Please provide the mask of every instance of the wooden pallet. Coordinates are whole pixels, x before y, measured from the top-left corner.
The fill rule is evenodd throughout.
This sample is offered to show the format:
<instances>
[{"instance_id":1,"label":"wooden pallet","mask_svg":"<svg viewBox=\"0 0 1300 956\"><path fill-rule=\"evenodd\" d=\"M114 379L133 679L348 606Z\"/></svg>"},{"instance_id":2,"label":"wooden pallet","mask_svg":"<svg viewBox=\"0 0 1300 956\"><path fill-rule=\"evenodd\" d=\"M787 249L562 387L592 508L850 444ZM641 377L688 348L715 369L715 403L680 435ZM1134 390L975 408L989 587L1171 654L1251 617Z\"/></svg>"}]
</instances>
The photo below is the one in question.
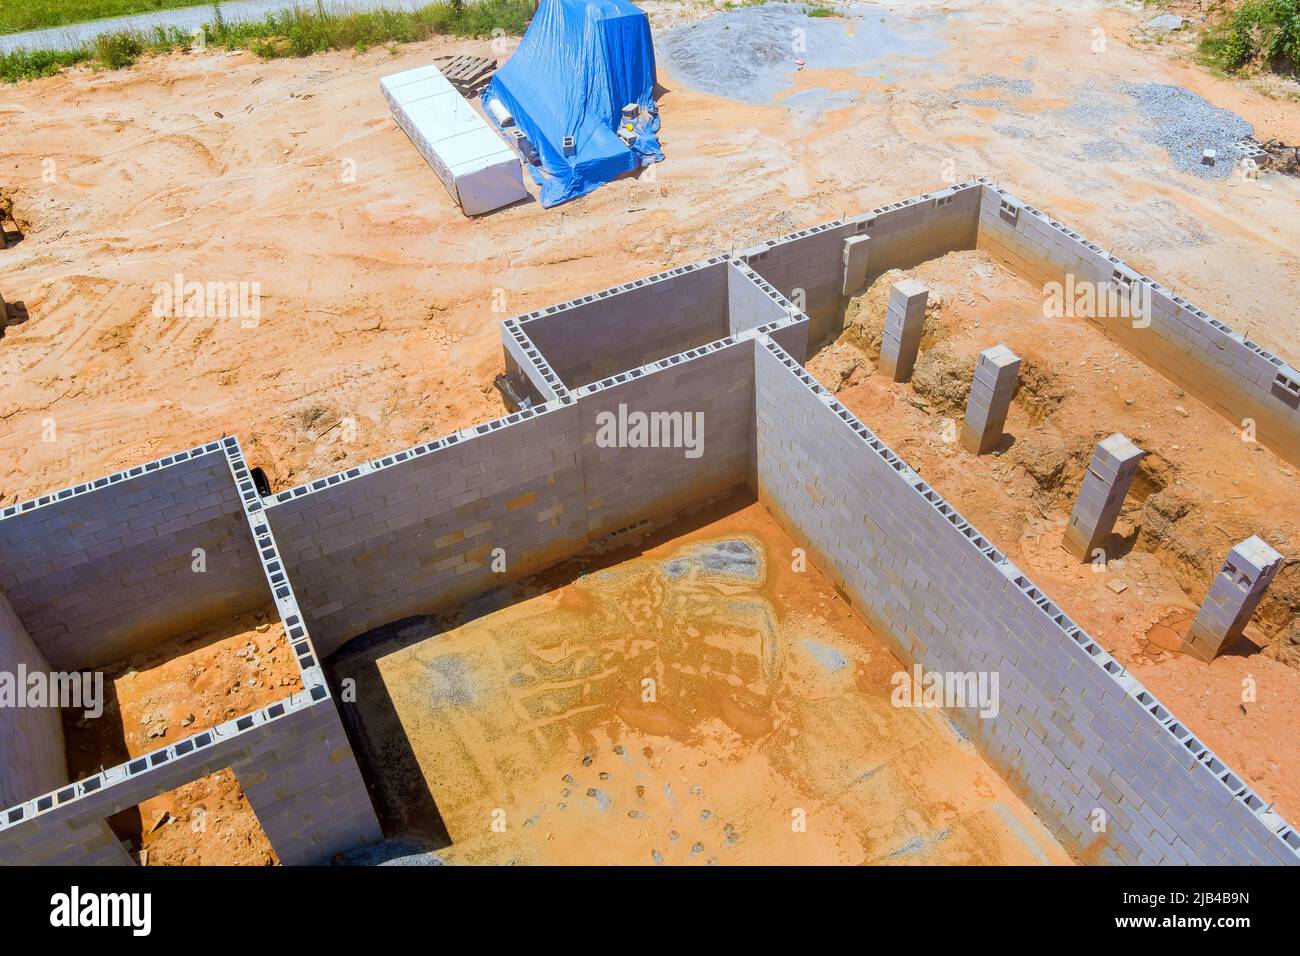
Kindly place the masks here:
<instances>
[{"instance_id":1,"label":"wooden pallet","mask_svg":"<svg viewBox=\"0 0 1300 956\"><path fill-rule=\"evenodd\" d=\"M488 82L496 67L496 60L468 55L435 57L434 63L446 79L464 96L475 92Z\"/></svg>"}]
</instances>

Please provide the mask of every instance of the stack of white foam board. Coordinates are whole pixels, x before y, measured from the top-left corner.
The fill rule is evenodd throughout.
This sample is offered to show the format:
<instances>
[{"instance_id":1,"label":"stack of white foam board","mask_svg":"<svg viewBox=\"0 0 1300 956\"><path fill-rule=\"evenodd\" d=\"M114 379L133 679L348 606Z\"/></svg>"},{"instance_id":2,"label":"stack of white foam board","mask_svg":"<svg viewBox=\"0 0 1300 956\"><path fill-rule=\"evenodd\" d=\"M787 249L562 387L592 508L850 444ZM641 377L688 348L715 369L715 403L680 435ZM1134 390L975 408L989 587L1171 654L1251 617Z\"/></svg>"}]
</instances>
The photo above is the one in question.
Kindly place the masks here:
<instances>
[{"instance_id":1,"label":"stack of white foam board","mask_svg":"<svg viewBox=\"0 0 1300 956\"><path fill-rule=\"evenodd\" d=\"M453 198L467 215L476 215L513 203L527 196L517 155L490 125L433 65L383 77L380 84L395 119L442 181Z\"/></svg>"}]
</instances>

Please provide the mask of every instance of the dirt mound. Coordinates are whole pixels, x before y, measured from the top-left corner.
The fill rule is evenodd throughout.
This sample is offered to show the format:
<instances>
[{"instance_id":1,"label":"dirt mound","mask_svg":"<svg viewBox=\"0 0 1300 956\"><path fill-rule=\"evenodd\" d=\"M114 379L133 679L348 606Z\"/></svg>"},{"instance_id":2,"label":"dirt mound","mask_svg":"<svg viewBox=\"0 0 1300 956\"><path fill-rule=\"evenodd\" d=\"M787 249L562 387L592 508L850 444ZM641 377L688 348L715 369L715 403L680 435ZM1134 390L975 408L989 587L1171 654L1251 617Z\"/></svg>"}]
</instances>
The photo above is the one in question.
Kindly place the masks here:
<instances>
[{"instance_id":1,"label":"dirt mound","mask_svg":"<svg viewBox=\"0 0 1300 956\"><path fill-rule=\"evenodd\" d=\"M1253 534L1259 534L1267 540L1282 541L1285 535L1277 528L1261 528L1234 521L1210 523L1205 519L1196 499L1170 486L1148 495L1143 503L1139 522L1142 548L1157 554L1176 572L1179 582L1190 599L1198 602L1203 599L1210 580L1217 574L1231 545ZM1300 561L1286 561L1268 588L1253 618L1254 623L1267 635L1271 656L1300 667L1300 619Z\"/></svg>"},{"instance_id":2,"label":"dirt mound","mask_svg":"<svg viewBox=\"0 0 1300 956\"><path fill-rule=\"evenodd\" d=\"M1300 669L1300 618L1292 621L1288 628L1263 650L1264 655L1296 669Z\"/></svg>"},{"instance_id":3,"label":"dirt mound","mask_svg":"<svg viewBox=\"0 0 1300 956\"><path fill-rule=\"evenodd\" d=\"M1052 371L1047 365L1029 357L1024 357L1020 368L1016 400L1024 407L1032 422L1036 425L1042 422L1056 410L1068 395L1068 390L1058 374Z\"/></svg>"},{"instance_id":4,"label":"dirt mound","mask_svg":"<svg viewBox=\"0 0 1300 956\"><path fill-rule=\"evenodd\" d=\"M842 333L839 341L855 346L873 361L879 360L890 286L906 277L900 270L891 270L866 287L860 295L851 298L846 309Z\"/></svg>"},{"instance_id":5,"label":"dirt mound","mask_svg":"<svg viewBox=\"0 0 1300 956\"><path fill-rule=\"evenodd\" d=\"M921 351L917 359L912 376L912 386L916 393L928 401L936 413L956 418L963 415L975 369L976 361L974 357L960 355L949 345L941 343L932 348Z\"/></svg>"},{"instance_id":6,"label":"dirt mound","mask_svg":"<svg viewBox=\"0 0 1300 956\"><path fill-rule=\"evenodd\" d=\"M907 272L895 269L882 274L850 300L845 311L843 330L838 341L854 345L874 362L879 360L885 321L891 289L898 282L915 277ZM948 332L938 325L939 312L942 308L942 297L931 288L927 303L921 347L928 348L945 338Z\"/></svg>"},{"instance_id":7,"label":"dirt mound","mask_svg":"<svg viewBox=\"0 0 1300 956\"><path fill-rule=\"evenodd\" d=\"M1086 450L1081 442L1075 441L1068 448L1064 438L1056 428L1049 424L1020 435L1008 454L1009 460L1022 467L1049 499L1058 504L1076 488L1086 462Z\"/></svg>"}]
</instances>

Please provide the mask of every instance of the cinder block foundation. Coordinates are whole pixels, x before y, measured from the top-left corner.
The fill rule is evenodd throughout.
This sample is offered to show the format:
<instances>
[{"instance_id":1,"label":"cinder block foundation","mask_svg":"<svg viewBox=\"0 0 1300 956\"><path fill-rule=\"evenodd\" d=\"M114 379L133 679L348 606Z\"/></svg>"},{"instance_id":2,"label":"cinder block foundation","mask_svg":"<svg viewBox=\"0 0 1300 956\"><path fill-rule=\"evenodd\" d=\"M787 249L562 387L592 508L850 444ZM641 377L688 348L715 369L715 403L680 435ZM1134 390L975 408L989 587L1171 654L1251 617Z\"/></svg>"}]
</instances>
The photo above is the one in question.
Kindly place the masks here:
<instances>
[{"instance_id":1,"label":"cinder block foundation","mask_svg":"<svg viewBox=\"0 0 1300 956\"><path fill-rule=\"evenodd\" d=\"M0 812L0 865L129 864L131 860L104 820L118 812L227 767L233 768L282 863L321 863L338 851L381 838L380 828L265 517L264 507L236 439L230 437L0 510L0 558L6 569L0 585L26 599L13 609L33 647L27 648L12 622L0 621L0 664L12 653L31 667L83 669L141 647L145 636L177 625L173 616L182 601L192 602L185 630L226 611L232 580L250 608L274 602L297 661L304 689L272 704L72 783L53 762L54 752L27 755L0 718L0 774L8 807ZM71 631L38 595L56 593L62 606L135 619L133 628L96 628L92 619ZM57 709L18 711L26 725L15 729L35 743L52 741L60 719ZM59 562L31 561L35 546L68 555ZM212 545L199 566L191 545ZM63 575L80 560L86 573ZM56 759L62 763L62 735L58 733ZM54 575L61 582L57 592L47 581Z\"/></svg>"},{"instance_id":2,"label":"cinder block foundation","mask_svg":"<svg viewBox=\"0 0 1300 956\"><path fill-rule=\"evenodd\" d=\"M1222 649L1240 636L1282 563L1282 555L1257 536L1252 536L1232 548L1222 568L1211 584L1209 592L1192 623L1184 647L1185 652L1206 661L1212 660Z\"/></svg>"},{"instance_id":3,"label":"cinder block foundation","mask_svg":"<svg viewBox=\"0 0 1300 956\"><path fill-rule=\"evenodd\" d=\"M1082 562L1092 561L1095 550L1104 547L1110 536L1137 471L1144 452L1123 435L1116 432L1096 445L1064 534L1063 544L1067 551Z\"/></svg>"},{"instance_id":4,"label":"cinder block foundation","mask_svg":"<svg viewBox=\"0 0 1300 956\"><path fill-rule=\"evenodd\" d=\"M1002 441L1005 422L1017 384L1021 360L1004 345L997 345L981 352L976 367L960 434L962 446L974 454L984 454L996 448Z\"/></svg>"},{"instance_id":5,"label":"cinder block foundation","mask_svg":"<svg viewBox=\"0 0 1300 956\"><path fill-rule=\"evenodd\" d=\"M984 718L961 708L952 714L993 768L1010 780L1054 833L1080 857L1113 864L1300 863L1300 835L915 472L803 370L806 349L836 331L843 294L853 283L957 249L986 247L1028 275L1085 267L1153 291L1156 336L1111 330L1142 356L1173 341L1195 358L1172 361L1174 376L1213 367L1221 409L1260 411L1260 427L1279 450L1299 435L1300 374L985 179L912 198L504 322L506 364L533 407L263 498L232 438L0 510L0 584L21 626L0 627L0 653L25 654L20 629L48 659L88 660L111 651L95 643L101 630L128 647L139 630L157 626L149 611L243 593L252 567L269 588L302 672L303 692L70 785L23 767L10 746L0 754L21 801L0 813L0 863L124 862L103 821L110 814L217 770L232 766L282 861L306 864L379 837L379 827L318 659L365 629L457 603L744 482L891 645L900 662L933 671L995 671L1003 677L1000 711ZM1243 627L1281 557L1253 538L1234 550L1193 629L1216 649ZM973 451L988 451L1000 439L1020 360L1000 345L981 355L962 435ZM699 455L671 441L600 440L604 421L631 413L659 416L666 427L702 415ZM1130 454L1100 444L1116 465L1076 509L1088 541L1101 532ZM222 574L196 585L177 563L192 540L208 541L224 558ZM67 561L97 572L50 582ZM31 560L45 534L60 551ZM1098 809L1110 823L1103 837L1091 829Z\"/></svg>"}]
</instances>

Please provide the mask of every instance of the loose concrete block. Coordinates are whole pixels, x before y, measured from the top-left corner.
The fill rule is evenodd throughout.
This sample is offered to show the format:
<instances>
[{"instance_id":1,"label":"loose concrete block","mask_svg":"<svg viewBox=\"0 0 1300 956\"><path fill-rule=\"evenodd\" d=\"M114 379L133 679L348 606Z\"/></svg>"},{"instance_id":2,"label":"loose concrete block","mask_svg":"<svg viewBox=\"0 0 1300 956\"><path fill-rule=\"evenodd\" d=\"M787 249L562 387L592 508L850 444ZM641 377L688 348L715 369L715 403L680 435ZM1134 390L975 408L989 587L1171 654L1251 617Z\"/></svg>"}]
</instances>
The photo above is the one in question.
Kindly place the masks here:
<instances>
[{"instance_id":1,"label":"loose concrete block","mask_svg":"<svg viewBox=\"0 0 1300 956\"><path fill-rule=\"evenodd\" d=\"M891 287L882 339L880 369L895 382L907 381L910 377L916 360L923 329L928 292L924 285L915 280L904 280Z\"/></svg>"},{"instance_id":2,"label":"loose concrete block","mask_svg":"<svg viewBox=\"0 0 1300 956\"><path fill-rule=\"evenodd\" d=\"M865 285L867 277L870 246L870 237L866 234L848 237L844 241L842 256L844 268L844 276L842 294L847 296L855 293Z\"/></svg>"},{"instance_id":3,"label":"loose concrete block","mask_svg":"<svg viewBox=\"0 0 1300 956\"><path fill-rule=\"evenodd\" d=\"M963 447L975 454L983 454L995 448L1001 440L1007 412L1018 381L1018 373L1021 360L1004 345L998 345L982 351L977 364L960 436Z\"/></svg>"},{"instance_id":4,"label":"loose concrete block","mask_svg":"<svg viewBox=\"0 0 1300 956\"><path fill-rule=\"evenodd\" d=\"M1257 536L1251 536L1231 550L1221 570L1212 583L1208 594L1192 623L1184 647L1185 651L1205 661L1212 660L1224 646L1239 637L1282 563L1282 555Z\"/></svg>"},{"instance_id":5,"label":"loose concrete block","mask_svg":"<svg viewBox=\"0 0 1300 956\"><path fill-rule=\"evenodd\" d=\"M1091 560L1093 552L1108 540L1144 453L1122 434L1116 433L1098 443L1091 459L1063 539L1063 547L1082 562Z\"/></svg>"}]
</instances>

